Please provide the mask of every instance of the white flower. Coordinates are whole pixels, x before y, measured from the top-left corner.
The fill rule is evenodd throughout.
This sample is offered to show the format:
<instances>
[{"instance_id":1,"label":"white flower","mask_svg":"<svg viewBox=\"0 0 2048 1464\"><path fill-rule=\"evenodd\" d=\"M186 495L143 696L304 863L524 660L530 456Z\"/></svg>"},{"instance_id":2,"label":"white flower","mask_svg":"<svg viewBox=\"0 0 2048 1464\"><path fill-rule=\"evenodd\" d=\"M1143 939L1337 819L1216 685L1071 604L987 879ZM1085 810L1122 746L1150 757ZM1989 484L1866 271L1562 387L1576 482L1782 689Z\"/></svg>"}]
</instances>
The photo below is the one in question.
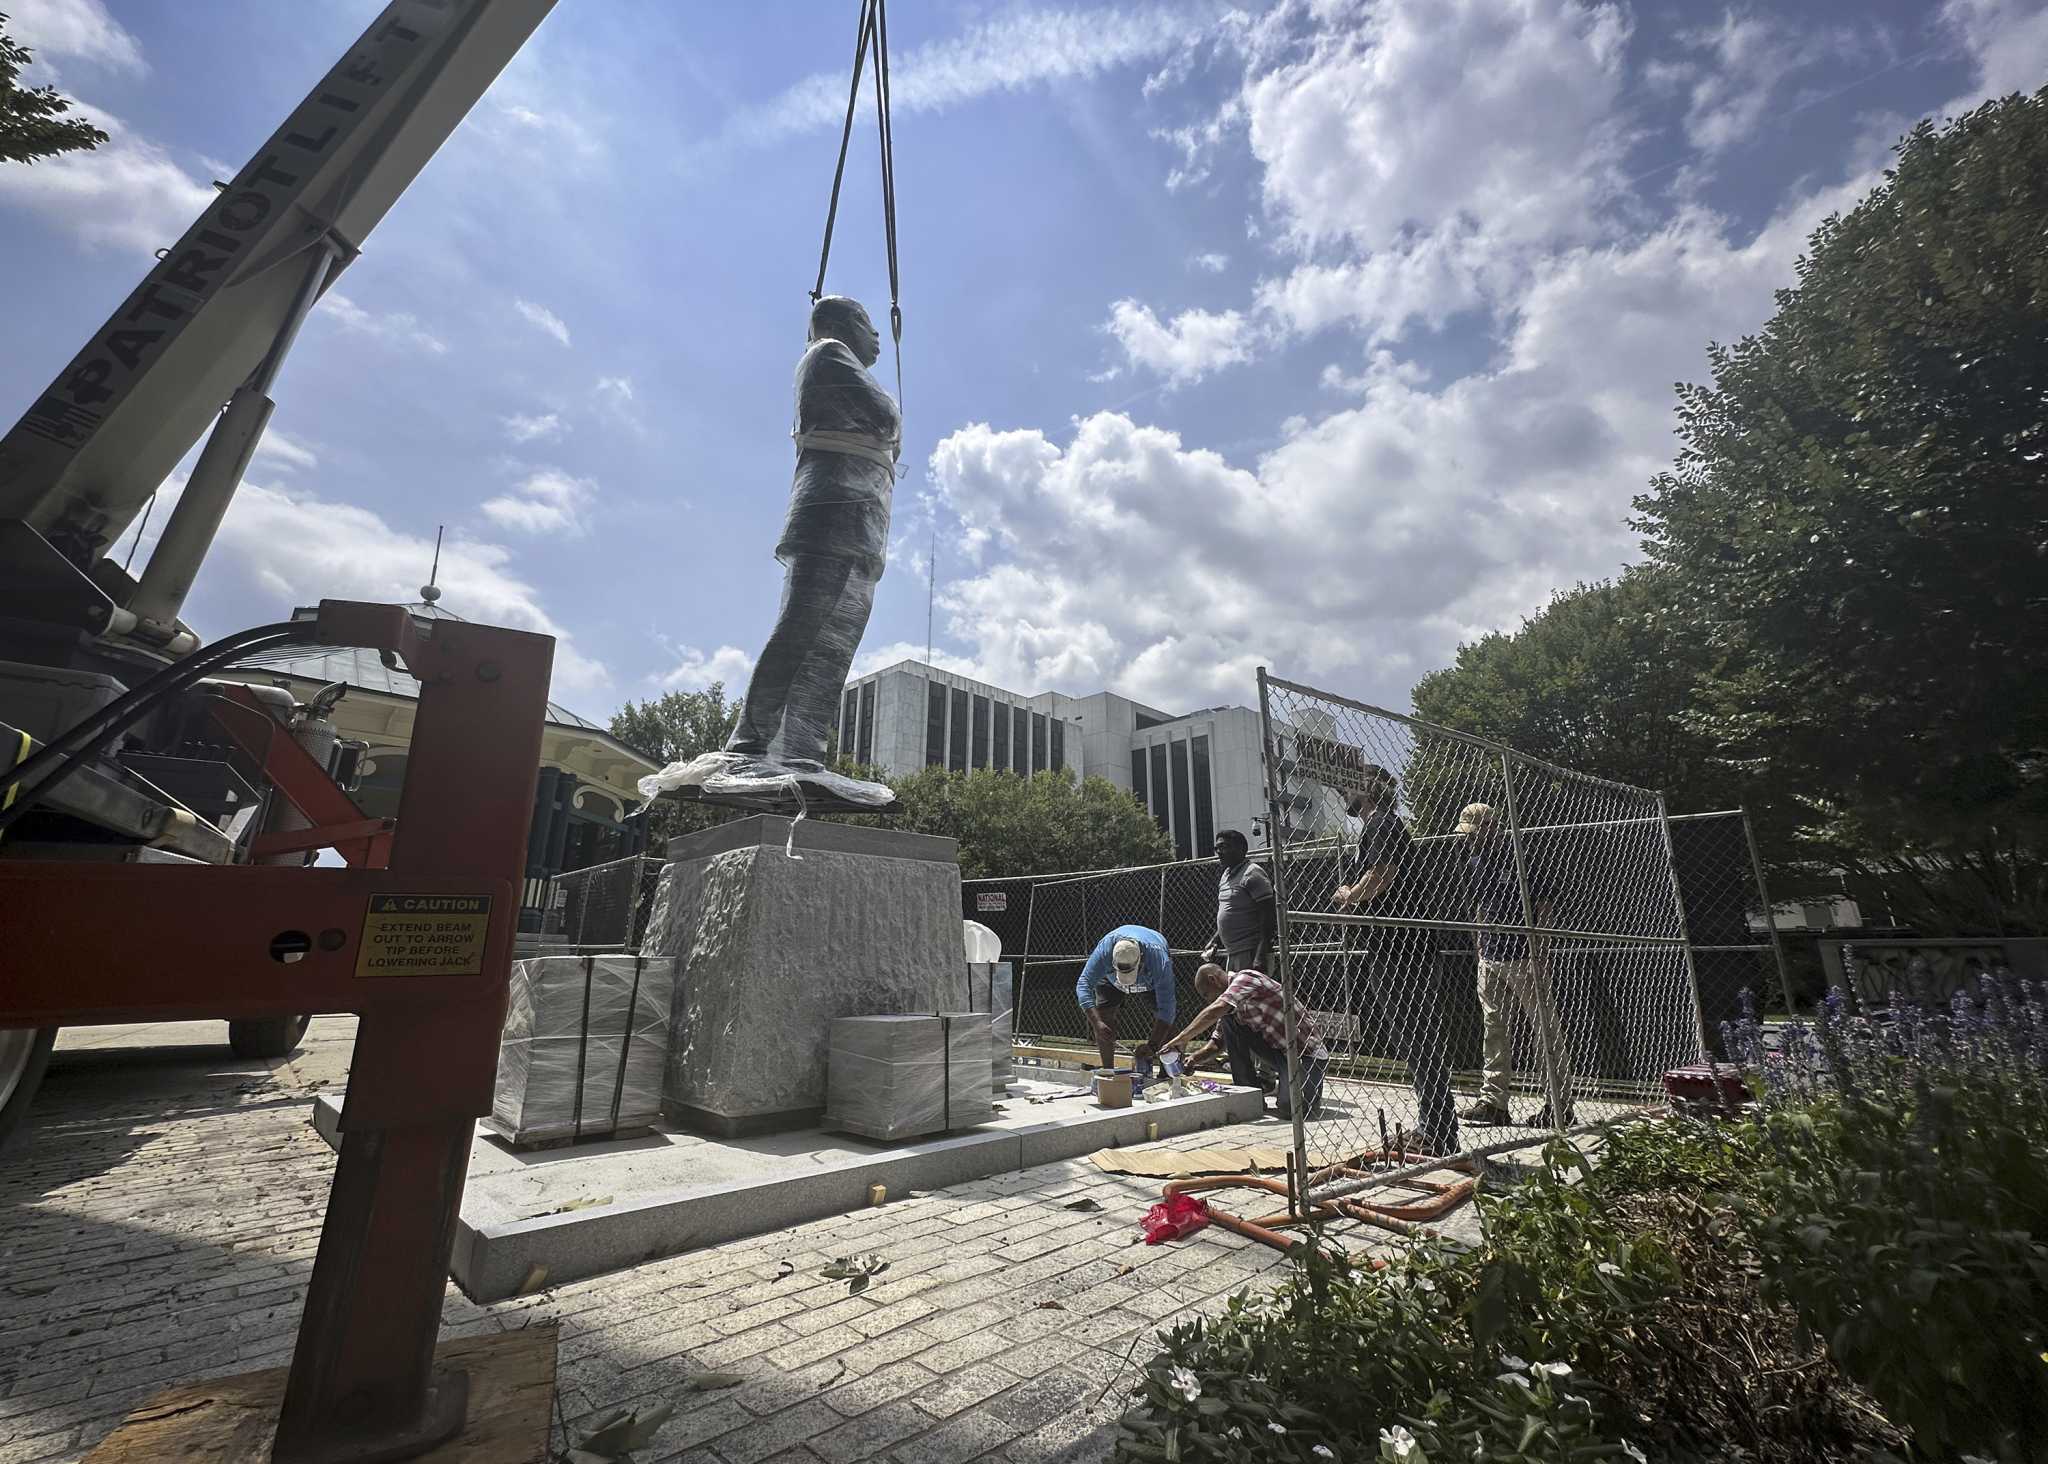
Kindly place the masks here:
<instances>
[{"instance_id":1,"label":"white flower","mask_svg":"<svg viewBox=\"0 0 2048 1464\"><path fill-rule=\"evenodd\" d=\"M1499 1375L1497 1381L1504 1383L1509 1383L1517 1385L1525 1389L1531 1389L1532 1386L1528 1379L1519 1373L1511 1372Z\"/></svg>"},{"instance_id":2,"label":"white flower","mask_svg":"<svg viewBox=\"0 0 2048 1464\"><path fill-rule=\"evenodd\" d=\"M1618 1276L1622 1274L1622 1268L1613 1262L1604 1260L1597 1263L1596 1270L1601 1274L1609 1276Z\"/></svg>"},{"instance_id":3,"label":"white flower","mask_svg":"<svg viewBox=\"0 0 2048 1464\"><path fill-rule=\"evenodd\" d=\"M1193 1402L1201 1396L1200 1382L1191 1370L1179 1367L1170 1369L1169 1378L1169 1387L1179 1393L1189 1402Z\"/></svg>"},{"instance_id":4,"label":"white flower","mask_svg":"<svg viewBox=\"0 0 2048 1464\"><path fill-rule=\"evenodd\" d=\"M1242 1429L1238 1426L1233 1426L1226 1431L1226 1437L1233 1440L1237 1440L1242 1438Z\"/></svg>"},{"instance_id":5,"label":"white flower","mask_svg":"<svg viewBox=\"0 0 2048 1464\"><path fill-rule=\"evenodd\" d=\"M1562 1379L1571 1375L1572 1369L1569 1364L1560 1362L1538 1363L1533 1371L1544 1373L1552 1377Z\"/></svg>"},{"instance_id":6,"label":"white flower","mask_svg":"<svg viewBox=\"0 0 2048 1464\"><path fill-rule=\"evenodd\" d=\"M1403 1461L1422 1458L1420 1444L1404 1426L1397 1425L1391 1429L1383 1428L1380 1432L1381 1460Z\"/></svg>"},{"instance_id":7,"label":"white flower","mask_svg":"<svg viewBox=\"0 0 2048 1464\"><path fill-rule=\"evenodd\" d=\"M1621 1446L1623 1453L1638 1464L1648 1464L1647 1458L1643 1452L1627 1440L1621 1440ZM1981 1461L1981 1464L1989 1464L1989 1461Z\"/></svg>"},{"instance_id":8,"label":"white flower","mask_svg":"<svg viewBox=\"0 0 2048 1464\"><path fill-rule=\"evenodd\" d=\"M1285 1426L1275 1421L1269 1421L1267 1428L1269 1432L1278 1435L1285 1435L1288 1431Z\"/></svg>"},{"instance_id":9,"label":"white flower","mask_svg":"<svg viewBox=\"0 0 2048 1464\"><path fill-rule=\"evenodd\" d=\"M1312 1447L1312 1453L1319 1457L1334 1460L1336 1456L1335 1452L1323 1444L1317 1444Z\"/></svg>"},{"instance_id":10,"label":"white flower","mask_svg":"<svg viewBox=\"0 0 2048 1464\"><path fill-rule=\"evenodd\" d=\"M1518 1371L1527 1371L1530 1366L1528 1362L1513 1354L1504 1354L1501 1359L1504 1365L1511 1369Z\"/></svg>"},{"instance_id":11,"label":"white flower","mask_svg":"<svg viewBox=\"0 0 2048 1464\"><path fill-rule=\"evenodd\" d=\"M1417 1289L1427 1293L1434 1293L1437 1289L1434 1282L1425 1277L1414 1278L1413 1284Z\"/></svg>"}]
</instances>

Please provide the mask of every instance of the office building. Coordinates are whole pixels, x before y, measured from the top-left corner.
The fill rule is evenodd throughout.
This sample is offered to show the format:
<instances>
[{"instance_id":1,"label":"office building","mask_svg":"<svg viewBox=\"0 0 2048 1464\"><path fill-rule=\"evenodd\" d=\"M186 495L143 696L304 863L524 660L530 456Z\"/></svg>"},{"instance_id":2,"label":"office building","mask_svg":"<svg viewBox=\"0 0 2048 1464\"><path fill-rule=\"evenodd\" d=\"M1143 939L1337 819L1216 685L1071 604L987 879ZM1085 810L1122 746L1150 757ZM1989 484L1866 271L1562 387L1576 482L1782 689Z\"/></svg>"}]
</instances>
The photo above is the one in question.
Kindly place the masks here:
<instances>
[{"instance_id":1,"label":"office building","mask_svg":"<svg viewBox=\"0 0 2048 1464\"><path fill-rule=\"evenodd\" d=\"M1007 771L1025 775L1051 770L1076 779L1096 775L1131 793L1151 812L1172 841L1176 858L1207 857L1218 829L1236 828L1262 847L1267 823L1258 712L1233 705L1178 715L1105 691L1078 698L1055 692L1021 694L907 660L848 683L843 701L838 745L844 755L896 777L926 766ZM1327 812L1300 798L1294 821L1302 827Z\"/></svg>"}]
</instances>

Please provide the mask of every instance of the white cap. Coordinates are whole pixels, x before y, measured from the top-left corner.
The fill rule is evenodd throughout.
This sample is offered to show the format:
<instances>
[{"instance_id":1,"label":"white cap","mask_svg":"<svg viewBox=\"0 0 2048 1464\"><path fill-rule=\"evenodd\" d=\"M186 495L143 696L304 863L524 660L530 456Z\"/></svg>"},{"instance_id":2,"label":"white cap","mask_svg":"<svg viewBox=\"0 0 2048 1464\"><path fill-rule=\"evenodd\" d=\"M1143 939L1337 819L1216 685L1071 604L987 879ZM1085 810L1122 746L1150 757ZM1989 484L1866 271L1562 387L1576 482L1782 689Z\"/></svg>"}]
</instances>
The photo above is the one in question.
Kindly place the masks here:
<instances>
[{"instance_id":1,"label":"white cap","mask_svg":"<svg viewBox=\"0 0 2048 1464\"><path fill-rule=\"evenodd\" d=\"M1112 964L1119 973L1131 973L1137 970L1141 961L1141 948L1136 940L1129 938L1121 938L1114 943L1112 950Z\"/></svg>"}]
</instances>

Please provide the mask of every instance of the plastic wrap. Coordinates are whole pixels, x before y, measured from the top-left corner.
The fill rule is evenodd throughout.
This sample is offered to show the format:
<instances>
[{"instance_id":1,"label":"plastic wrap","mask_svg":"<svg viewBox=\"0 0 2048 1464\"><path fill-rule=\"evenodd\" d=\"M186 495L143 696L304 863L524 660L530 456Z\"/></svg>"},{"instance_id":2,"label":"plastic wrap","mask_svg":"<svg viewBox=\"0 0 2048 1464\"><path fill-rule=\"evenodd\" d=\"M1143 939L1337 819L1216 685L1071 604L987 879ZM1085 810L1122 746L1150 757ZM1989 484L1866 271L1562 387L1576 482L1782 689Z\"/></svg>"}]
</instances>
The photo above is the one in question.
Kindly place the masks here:
<instances>
[{"instance_id":1,"label":"plastic wrap","mask_svg":"<svg viewBox=\"0 0 2048 1464\"><path fill-rule=\"evenodd\" d=\"M649 1126L659 1115L668 1042L673 960L616 954L537 957L513 963L489 1127L517 1145L597 1137Z\"/></svg>"},{"instance_id":2,"label":"plastic wrap","mask_svg":"<svg viewBox=\"0 0 2048 1464\"><path fill-rule=\"evenodd\" d=\"M987 1122L993 1117L986 1064L989 1042L988 1013L955 1013L932 1015L893 1015L841 1018L833 1021L829 1043L826 1127L886 1141L923 1136Z\"/></svg>"},{"instance_id":3,"label":"plastic wrap","mask_svg":"<svg viewBox=\"0 0 2048 1464\"><path fill-rule=\"evenodd\" d=\"M971 1009L987 1009L990 1013L992 1093L1005 1093L1012 1077L1012 1052L1014 983L1012 965L1006 961L969 961L968 968L968 1004ZM971 934L972 930L987 930L974 922L967 922L970 928L970 949L975 949Z\"/></svg>"},{"instance_id":4,"label":"plastic wrap","mask_svg":"<svg viewBox=\"0 0 2048 1464\"><path fill-rule=\"evenodd\" d=\"M658 772L641 778L637 784L643 798L651 799L671 790L689 790L714 801L722 798L794 805L792 810L802 817L807 800L820 796L843 803L881 809L894 802L894 793L885 785L858 780L828 771L797 770L742 753L716 751L670 764Z\"/></svg>"}]
</instances>

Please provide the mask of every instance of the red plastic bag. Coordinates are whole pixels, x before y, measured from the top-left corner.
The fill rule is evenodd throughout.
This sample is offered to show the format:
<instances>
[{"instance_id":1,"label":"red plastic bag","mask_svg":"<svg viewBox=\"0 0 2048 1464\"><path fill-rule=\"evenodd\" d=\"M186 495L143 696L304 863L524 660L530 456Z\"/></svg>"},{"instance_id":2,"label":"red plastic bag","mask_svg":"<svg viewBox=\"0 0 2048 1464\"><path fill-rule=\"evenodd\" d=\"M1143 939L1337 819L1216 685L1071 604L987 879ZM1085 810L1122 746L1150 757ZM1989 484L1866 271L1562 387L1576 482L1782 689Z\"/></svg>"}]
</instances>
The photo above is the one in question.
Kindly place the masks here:
<instances>
[{"instance_id":1,"label":"red plastic bag","mask_svg":"<svg viewBox=\"0 0 2048 1464\"><path fill-rule=\"evenodd\" d=\"M1143 1238L1148 1245L1155 1245L1184 1238L1210 1223L1210 1212L1205 1202L1188 1195L1176 1194L1153 1206L1147 1211L1141 1223Z\"/></svg>"}]
</instances>

